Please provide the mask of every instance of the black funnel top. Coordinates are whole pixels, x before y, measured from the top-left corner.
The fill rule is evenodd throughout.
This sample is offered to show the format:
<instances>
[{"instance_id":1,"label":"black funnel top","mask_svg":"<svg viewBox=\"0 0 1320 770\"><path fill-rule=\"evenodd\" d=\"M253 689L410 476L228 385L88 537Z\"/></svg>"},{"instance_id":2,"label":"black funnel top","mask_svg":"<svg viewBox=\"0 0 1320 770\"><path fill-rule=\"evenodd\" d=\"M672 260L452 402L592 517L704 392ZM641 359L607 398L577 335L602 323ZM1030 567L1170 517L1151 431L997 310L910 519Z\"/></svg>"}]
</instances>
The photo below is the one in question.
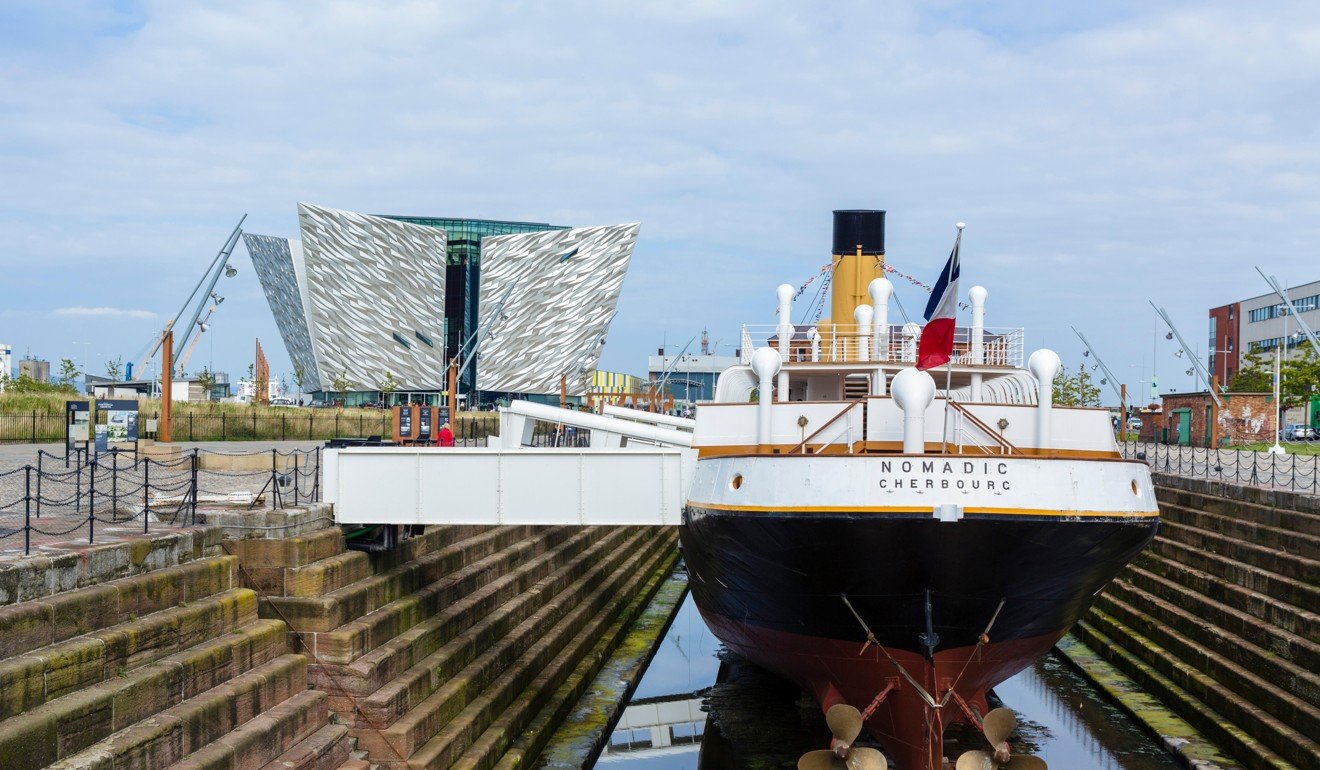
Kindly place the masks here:
<instances>
[{"instance_id":1,"label":"black funnel top","mask_svg":"<svg viewBox=\"0 0 1320 770\"><path fill-rule=\"evenodd\" d=\"M859 244L864 255L885 254L884 238L885 234L885 210L834 210L833 215L833 254L855 254Z\"/></svg>"}]
</instances>

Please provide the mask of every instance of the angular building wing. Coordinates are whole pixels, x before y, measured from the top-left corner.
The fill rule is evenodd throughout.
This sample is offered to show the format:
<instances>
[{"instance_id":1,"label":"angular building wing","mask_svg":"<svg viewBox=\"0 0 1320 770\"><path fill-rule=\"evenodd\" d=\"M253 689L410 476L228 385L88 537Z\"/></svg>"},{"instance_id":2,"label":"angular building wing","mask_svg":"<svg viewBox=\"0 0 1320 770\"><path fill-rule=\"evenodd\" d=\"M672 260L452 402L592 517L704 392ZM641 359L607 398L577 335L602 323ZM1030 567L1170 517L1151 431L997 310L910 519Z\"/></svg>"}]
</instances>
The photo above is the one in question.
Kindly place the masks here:
<instances>
[{"instance_id":1,"label":"angular building wing","mask_svg":"<svg viewBox=\"0 0 1320 770\"><path fill-rule=\"evenodd\" d=\"M376 389L388 372L400 390L432 390L442 388L445 382L444 313L446 234L441 230L383 218L300 203L298 208L303 250L309 327L320 383L324 389L341 377L356 383L350 390Z\"/></svg>"},{"instance_id":2,"label":"angular building wing","mask_svg":"<svg viewBox=\"0 0 1320 770\"><path fill-rule=\"evenodd\" d=\"M477 370L477 390L531 394L559 393L561 376L567 376L569 394L578 395L586 391L586 374L596 368L641 224L634 223L484 238L481 245L480 312L477 334L482 337Z\"/></svg>"},{"instance_id":3,"label":"angular building wing","mask_svg":"<svg viewBox=\"0 0 1320 770\"><path fill-rule=\"evenodd\" d=\"M323 390L318 374L307 317L305 274L300 245L283 238L244 233L243 238L293 365L303 371L302 391L313 392Z\"/></svg>"}]
</instances>

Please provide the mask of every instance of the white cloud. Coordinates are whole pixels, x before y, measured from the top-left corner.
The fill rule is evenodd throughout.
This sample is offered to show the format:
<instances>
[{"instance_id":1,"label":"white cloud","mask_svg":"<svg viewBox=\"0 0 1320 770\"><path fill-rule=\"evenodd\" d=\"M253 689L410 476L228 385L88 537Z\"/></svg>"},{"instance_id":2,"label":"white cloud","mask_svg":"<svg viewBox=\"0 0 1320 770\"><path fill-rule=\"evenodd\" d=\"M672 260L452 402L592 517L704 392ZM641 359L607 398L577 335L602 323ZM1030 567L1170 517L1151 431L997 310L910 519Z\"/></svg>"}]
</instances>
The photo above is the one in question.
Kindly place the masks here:
<instances>
[{"instance_id":1,"label":"white cloud","mask_svg":"<svg viewBox=\"0 0 1320 770\"><path fill-rule=\"evenodd\" d=\"M143 319L157 318L157 314L151 311L138 309L127 309L111 307L96 307L76 306L55 309L51 314L62 317L105 317Z\"/></svg>"}]
</instances>

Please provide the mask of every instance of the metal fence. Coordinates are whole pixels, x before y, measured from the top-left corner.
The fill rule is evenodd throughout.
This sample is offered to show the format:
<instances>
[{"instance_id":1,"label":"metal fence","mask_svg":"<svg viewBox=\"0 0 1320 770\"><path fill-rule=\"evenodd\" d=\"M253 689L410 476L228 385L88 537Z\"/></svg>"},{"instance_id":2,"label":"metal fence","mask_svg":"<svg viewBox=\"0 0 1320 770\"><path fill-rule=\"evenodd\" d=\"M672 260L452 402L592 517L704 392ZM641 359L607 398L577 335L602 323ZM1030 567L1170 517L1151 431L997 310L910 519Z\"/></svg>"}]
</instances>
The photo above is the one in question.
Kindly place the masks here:
<instances>
[{"instance_id":1,"label":"metal fence","mask_svg":"<svg viewBox=\"0 0 1320 770\"><path fill-rule=\"evenodd\" d=\"M392 412L383 410L376 414L346 414L330 409L253 410L249 413L175 413L172 420L172 439L176 441L291 440L325 440L348 435L389 438L392 433ZM64 441L66 416L62 413L34 412L0 414L0 443L48 443ZM476 441L498 433L498 416L461 417L450 424L457 440ZM145 430L146 420L159 420L159 412L141 412L138 427L145 437L152 437Z\"/></svg>"},{"instance_id":2,"label":"metal fence","mask_svg":"<svg viewBox=\"0 0 1320 770\"><path fill-rule=\"evenodd\" d=\"M138 459L117 450L98 456L75 451L69 464L64 456L38 451L36 462L0 474L0 548L14 548L13 539L21 536L24 555L30 553L34 540L79 536L84 529L89 543L94 543L98 524L122 527L140 521L143 533L151 533L153 524L158 528L196 525L199 502L218 501L231 504L249 498L248 509L268 500L271 507L277 509L320 500L321 448L307 450L223 453L195 449L175 460ZM213 470L203 460L206 455L270 458L269 468L246 470Z\"/></svg>"},{"instance_id":3,"label":"metal fence","mask_svg":"<svg viewBox=\"0 0 1320 770\"><path fill-rule=\"evenodd\" d=\"M1320 494L1320 455L1284 454L1245 450L1206 448L1138 442L1123 443L1124 457L1143 460L1150 466L1152 471L1174 475L1223 481L1241 484Z\"/></svg>"}]
</instances>

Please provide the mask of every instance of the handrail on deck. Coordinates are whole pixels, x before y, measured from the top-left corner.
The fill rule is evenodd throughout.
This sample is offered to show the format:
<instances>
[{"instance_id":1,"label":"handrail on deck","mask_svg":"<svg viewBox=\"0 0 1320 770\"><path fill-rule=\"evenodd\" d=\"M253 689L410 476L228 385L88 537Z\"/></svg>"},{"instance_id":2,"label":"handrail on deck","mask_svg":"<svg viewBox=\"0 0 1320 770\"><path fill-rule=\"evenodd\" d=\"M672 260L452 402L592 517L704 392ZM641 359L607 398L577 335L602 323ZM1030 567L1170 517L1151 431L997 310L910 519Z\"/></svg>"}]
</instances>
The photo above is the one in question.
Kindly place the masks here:
<instances>
[{"instance_id":1,"label":"handrail on deck","mask_svg":"<svg viewBox=\"0 0 1320 770\"><path fill-rule=\"evenodd\" d=\"M805 454L805 448L809 443L842 417L849 413L854 408L863 403L862 401L854 401L845 406L844 408L810 435L803 439L803 441L791 450L790 454L801 452Z\"/></svg>"},{"instance_id":2,"label":"handrail on deck","mask_svg":"<svg viewBox=\"0 0 1320 770\"><path fill-rule=\"evenodd\" d=\"M1021 452L1017 447L995 431L957 401L949 399L947 403L1000 446L1010 454Z\"/></svg>"}]
</instances>

